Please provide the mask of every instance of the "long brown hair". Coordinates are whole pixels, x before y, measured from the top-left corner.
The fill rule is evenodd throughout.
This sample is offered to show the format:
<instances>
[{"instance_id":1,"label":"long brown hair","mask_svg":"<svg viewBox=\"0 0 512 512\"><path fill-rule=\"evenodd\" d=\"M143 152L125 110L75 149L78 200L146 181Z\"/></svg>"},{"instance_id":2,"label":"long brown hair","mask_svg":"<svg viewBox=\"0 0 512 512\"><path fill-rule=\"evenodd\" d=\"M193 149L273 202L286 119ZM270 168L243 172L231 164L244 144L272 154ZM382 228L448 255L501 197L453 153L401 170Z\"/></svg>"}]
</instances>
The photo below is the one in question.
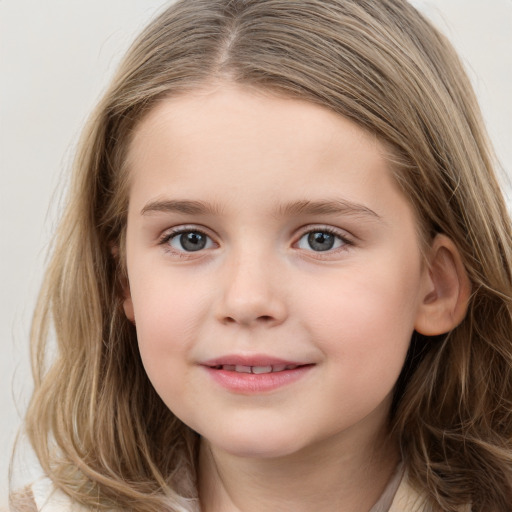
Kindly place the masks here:
<instances>
[{"instance_id":1,"label":"long brown hair","mask_svg":"<svg viewBox=\"0 0 512 512\"><path fill-rule=\"evenodd\" d=\"M138 37L86 128L75 164L67 208L55 240L53 254L34 319L32 335L35 388L25 426L43 468L56 485L78 501L98 510L110 507L141 511L190 511L198 508L195 486L196 435L172 415L154 391L141 364L134 327L126 320L121 307L124 238L129 182L125 166L126 151L137 123L161 98L186 92L219 78L323 105L370 131L393 150L396 178L416 211L423 240L443 232L456 243L474 289L465 321L448 335L430 339L414 335L406 364L397 386L391 419L412 484L424 493L431 510L453 511L470 502L474 511L508 511L512 502L512 404L511 225L494 172L490 148L471 86L451 45L406 0L183 0L169 7ZM52 325L57 343L56 356L48 363L48 335Z\"/></svg>"}]
</instances>

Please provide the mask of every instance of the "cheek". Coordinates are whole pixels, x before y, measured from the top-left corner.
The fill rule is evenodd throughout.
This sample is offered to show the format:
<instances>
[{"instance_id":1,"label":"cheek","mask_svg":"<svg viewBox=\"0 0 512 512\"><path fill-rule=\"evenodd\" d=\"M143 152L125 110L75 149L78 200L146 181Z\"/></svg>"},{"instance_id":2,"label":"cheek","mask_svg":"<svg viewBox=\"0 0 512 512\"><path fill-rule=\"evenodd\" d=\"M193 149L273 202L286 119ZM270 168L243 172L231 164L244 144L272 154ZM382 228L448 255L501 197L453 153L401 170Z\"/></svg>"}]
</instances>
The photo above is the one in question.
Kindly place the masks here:
<instances>
[{"instance_id":1,"label":"cheek","mask_svg":"<svg viewBox=\"0 0 512 512\"><path fill-rule=\"evenodd\" d=\"M138 345L140 354L145 371L154 388L169 409L180 418L183 414L181 408L184 397L190 392L191 382L191 361L190 354L197 323L197 301L190 295L180 292L175 288L146 283L140 290L141 295L135 294L134 304ZM143 300L137 301L138 296Z\"/></svg>"},{"instance_id":2,"label":"cheek","mask_svg":"<svg viewBox=\"0 0 512 512\"><path fill-rule=\"evenodd\" d=\"M148 278L139 278L134 281L131 290L134 308L137 334L140 353L149 376L153 378L153 373L158 372L160 367L168 367L182 361L193 343L206 308L201 305L206 303L206 297L191 284L184 286L162 273L158 279L151 278L151 273L144 273Z\"/></svg>"},{"instance_id":3,"label":"cheek","mask_svg":"<svg viewBox=\"0 0 512 512\"><path fill-rule=\"evenodd\" d=\"M399 373L413 333L418 303L419 266L408 268L395 264L394 266L383 261L381 266L356 268L334 280L335 286L319 279L307 287L307 293L302 293L303 307L311 335L317 342L322 350L326 352L340 364L350 364L350 371L362 375L367 375L369 370L385 375L394 375Z\"/></svg>"}]
</instances>

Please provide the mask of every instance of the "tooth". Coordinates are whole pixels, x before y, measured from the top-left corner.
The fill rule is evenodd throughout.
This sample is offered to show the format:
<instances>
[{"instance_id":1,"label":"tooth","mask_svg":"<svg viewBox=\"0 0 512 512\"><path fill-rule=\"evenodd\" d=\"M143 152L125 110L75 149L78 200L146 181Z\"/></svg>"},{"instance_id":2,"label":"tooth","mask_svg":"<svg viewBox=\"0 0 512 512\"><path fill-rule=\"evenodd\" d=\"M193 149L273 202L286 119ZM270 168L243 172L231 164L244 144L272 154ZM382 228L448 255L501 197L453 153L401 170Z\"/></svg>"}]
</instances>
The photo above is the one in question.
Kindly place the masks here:
<instances>
[{"instance_id":1,"label":"tooth","mask_svg":"<svg viewBox=\"0 0 512 512\"><path fill-rule=\"evenodd\" d=\"M286 365L276 365L271 368L273 368L272 370L273 372L277 372L284 371L286 369Z\"/></svg>"},{"instance_id":2,"label":"tooth","mask_svg":"<svg viewBox=\"0 0 512 512\"><path fill-rule=\"evenodd\" d=\"M271 373L272 371L272 366L253 366L252 369L252 373L254 374L258 374Z\"/></svg>"},{"instance_id":3,"label":"tooth","mask_svg":"<svg viewBox=\"0 0 512 512\"><path fill-rule=\"evenodd\" d=\"M234 365L223 365L222 368L223 370L228 371L234 371L236 370L236 366Z\"/></svg>"},{"instance_id":4,"label":"tooth","mask_svg":"<svg viewBox=\"0 0 512 512\"><path fill-rule=\"evenodd\" d=\"M287 365L285 369L288 370L292 370L298 367L298 365Z\"/></svg>"},{"instance_id":5,"label":"tooth","mask_svg":"<svg viewBox=\"0 0 512 512\"><path fill-rule=\"evenodd\" d=\"M236 365L235 370L236 372L245 373L251 373L251 367L249 366Z\"/></svg>"}]
</instances>

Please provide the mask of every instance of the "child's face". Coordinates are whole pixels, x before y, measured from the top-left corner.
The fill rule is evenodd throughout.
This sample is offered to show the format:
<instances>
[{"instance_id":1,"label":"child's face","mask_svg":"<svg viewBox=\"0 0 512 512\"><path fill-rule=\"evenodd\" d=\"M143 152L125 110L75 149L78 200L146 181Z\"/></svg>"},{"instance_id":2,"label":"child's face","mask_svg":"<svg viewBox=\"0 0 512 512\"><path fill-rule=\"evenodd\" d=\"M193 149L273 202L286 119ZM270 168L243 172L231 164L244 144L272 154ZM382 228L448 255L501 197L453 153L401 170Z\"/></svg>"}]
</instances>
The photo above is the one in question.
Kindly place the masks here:
<instances>
[{"instance_id":1,"label":"child's face","mask_svg":"<svg viewBox=\"0 0 512 512\"><path fill-rule=\"evenodd\" d=\"M135 319L141 355L149 378L170 410L209 441L213 447L236 455L283 456L326 442L360 444L384 431L393 388L402 367L425 290L427 271L422 263L413 210L394 182L380 142L353 123L318 106L226 85L162 101L137 128L128 159L132 179L127 230L127 262L130 290L124 307L129 317Z\"/></svg>"}]
</instances>

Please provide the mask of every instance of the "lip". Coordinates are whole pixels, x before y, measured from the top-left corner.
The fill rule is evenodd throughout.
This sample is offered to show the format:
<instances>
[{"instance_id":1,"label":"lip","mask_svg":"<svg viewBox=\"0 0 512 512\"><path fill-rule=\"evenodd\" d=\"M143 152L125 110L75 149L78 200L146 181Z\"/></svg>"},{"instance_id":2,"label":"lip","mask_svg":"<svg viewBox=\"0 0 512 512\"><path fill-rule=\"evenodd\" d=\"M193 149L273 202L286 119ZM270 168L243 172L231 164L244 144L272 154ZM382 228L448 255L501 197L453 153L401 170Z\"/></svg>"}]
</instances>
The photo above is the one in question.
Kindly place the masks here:
<instances>
[{"instance_id":1,"label":"lip","mask_svg":"<svg viewBox=\"0 0 512 512\"><path fill-rule=\"evenodd\" d=\"M206 361L200 364L214 382L231 392L246 395L268 393L289 385L305 377L313 368L315 364L282 359L264 355L228 355ZM285 369L264 373L241 372L225 369L226 366L261 367L285 367Z\"/></svg>"},{"instance_id":2,"label":"lip","mask_svg":"<svg viewBox=\"0 0 512 512\"><path fill-rule=\"evenodd\" d=\"M211 367L226 365L255 366L273 366L282 365L289 366L293 365L300 366L310 363L291 360L287 360L265 355L255 354L257 355L236 355L227 355L202 362L201 365Z\"/></svg>"}]
</instances>

